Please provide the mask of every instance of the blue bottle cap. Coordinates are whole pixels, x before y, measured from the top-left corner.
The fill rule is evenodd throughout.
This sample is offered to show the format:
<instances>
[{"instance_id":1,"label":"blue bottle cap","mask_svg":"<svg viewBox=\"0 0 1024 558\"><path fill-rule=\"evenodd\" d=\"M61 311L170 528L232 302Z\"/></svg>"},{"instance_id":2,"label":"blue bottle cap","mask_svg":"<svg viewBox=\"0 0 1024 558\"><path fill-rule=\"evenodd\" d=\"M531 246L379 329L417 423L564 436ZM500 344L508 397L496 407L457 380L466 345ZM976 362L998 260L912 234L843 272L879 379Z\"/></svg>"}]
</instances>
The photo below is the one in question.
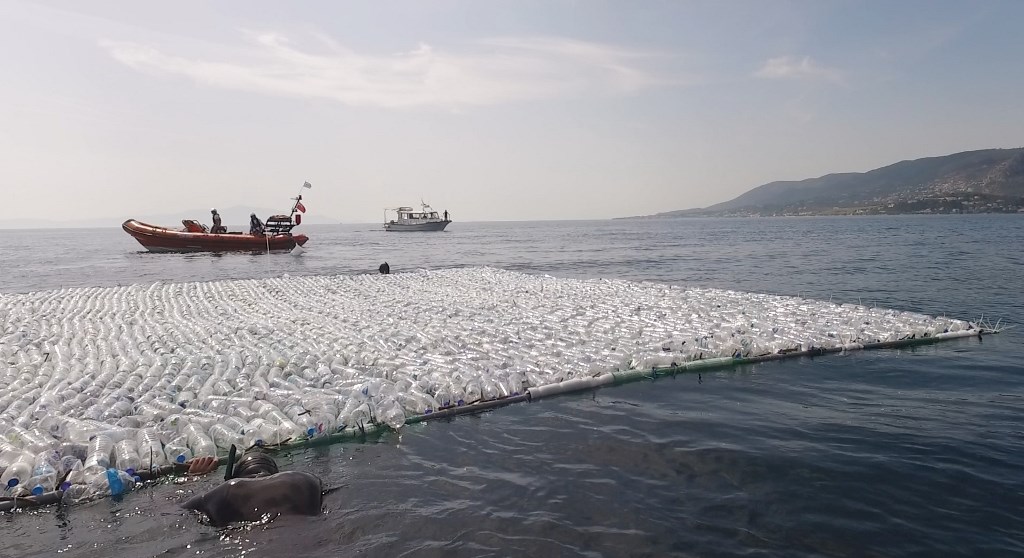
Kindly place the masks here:
<instances>
[{"instance_id":1,"label":"blue bottle cap","mask_svg":"<svg viewBox=\"0 0 1024 558\"><path fill-rule=\"evenodd\" d=\"M129 476L133 476L134 477L136 472L134 468L129 468L125 469L125 471Z\"/></svg>"},{"instance_id":2,"label":"blue bottle cap","mask_svg":"<svg viewBox=\"0 0 1024 558\"><path fill-rule=\"evenodd\" d=\"M7 484L8 488L12 488L18 485L19 481L17 478L13 478L9 480Z\"/></svg>"},{"instance_id":3,"label":"blue bottle cap","mask_svg":"<svg viewBox=\"0 0 1024 558\"><path fill-rule=\"evenodd\" d=\"M309 427L306 432L308 437L312 437L316 434L316 430L317 431L315 427Z\"/></svg>"},{"instance_id":4,"label":"blue bottle cap","mask_svg":"<svg viewBox=\"0 0 1024 558\"><path fill-rule=\"evenodd\" d=\"M185 456L184 454L179 454L175 459L176 462L179 463L183 463L186 461Z\"/></svg>"},{"instance_id":5,"label":"blue bottle cap","mask_svg":"<svg viewBox=\"0 0 1024 558\"><path fill-rule=\"evenodd\" d=\"M69 489L71 485L71 483L67 481L65 481L61 483L60 488L63 492Z\"/></svg>"},{"instance_id":6,"label":"blue bottle cap","mask_svg":"<svg viewBox=\"0 0 1024 558\"><path fill-rule=\"evenodd\" d=\"M43 494L44 490L44 488L40 485L36 485L36 486L32 488L31 493L34 495L38 495L36 496Z\"/></svg>"}]
</instances>

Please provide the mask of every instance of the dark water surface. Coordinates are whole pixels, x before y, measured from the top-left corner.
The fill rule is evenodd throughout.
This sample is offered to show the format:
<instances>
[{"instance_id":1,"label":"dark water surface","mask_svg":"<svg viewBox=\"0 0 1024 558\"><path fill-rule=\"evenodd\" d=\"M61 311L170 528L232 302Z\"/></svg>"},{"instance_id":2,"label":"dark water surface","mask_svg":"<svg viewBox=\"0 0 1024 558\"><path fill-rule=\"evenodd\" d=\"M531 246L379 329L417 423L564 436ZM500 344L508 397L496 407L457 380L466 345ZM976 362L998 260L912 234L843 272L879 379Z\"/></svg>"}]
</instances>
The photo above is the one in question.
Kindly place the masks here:
<instances>
[{"instance_id":1,"label":"dark water surface","mask_svg":"<svg viewBox=\"0 0 1024 558\"><path fill-rule=\"evenodd\" d=\"M219 476L146 488L115 501L0 515L0 556L507 556L1024 556L1024 334L1013 328L1002 334L905 350L872 351L751 365L727 371L683 375L505 407L477 415L415 425L367 441L293 452L278 460L284 467L312 472L340 490L326 497L324 515L217 530L178 510L178 502L219 483ZM150 255L119 229L0 231L0 294L64 287L291 275L372 273L386 259L393 271L483 265L557 276L623 278L861 302L970 319L1022 321L1024 311L1024 216L953 216L500 223L454 223L446 233L382 233L373 225L306 226L311 240L303 254Z\"/></svg>"}]
</instances>

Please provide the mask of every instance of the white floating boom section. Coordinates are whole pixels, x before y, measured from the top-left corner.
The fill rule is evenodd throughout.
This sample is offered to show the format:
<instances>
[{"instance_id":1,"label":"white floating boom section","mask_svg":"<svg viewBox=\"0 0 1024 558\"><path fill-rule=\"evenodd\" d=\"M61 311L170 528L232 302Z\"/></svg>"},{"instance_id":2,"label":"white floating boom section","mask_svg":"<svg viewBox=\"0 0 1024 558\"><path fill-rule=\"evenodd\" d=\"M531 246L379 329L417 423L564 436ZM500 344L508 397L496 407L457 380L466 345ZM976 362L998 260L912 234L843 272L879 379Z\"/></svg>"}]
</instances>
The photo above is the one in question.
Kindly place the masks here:
<instances>
[{"instance_id":1,"label":"white floating boom section","mask_svg":"<svg viewBox=\"0 0 1024 558\"><path fill-rule=\"evenodd\" d=\"M223 455L230 445L309 443L440 416L696 368L704 369L790 356L922 342L979 334L981 329L967 321L850 304L644 282L564 279L480 267L388 275L318 276L69 289L0 296L0 470L22 470L14 463L51 451L81 458L84 472L70 480L95 485L107 468L139 470L202 455ZM59 487L35 477L8 486L8 492L31 490L30 481L47 493Z\"/></svg>"}]
</instances>

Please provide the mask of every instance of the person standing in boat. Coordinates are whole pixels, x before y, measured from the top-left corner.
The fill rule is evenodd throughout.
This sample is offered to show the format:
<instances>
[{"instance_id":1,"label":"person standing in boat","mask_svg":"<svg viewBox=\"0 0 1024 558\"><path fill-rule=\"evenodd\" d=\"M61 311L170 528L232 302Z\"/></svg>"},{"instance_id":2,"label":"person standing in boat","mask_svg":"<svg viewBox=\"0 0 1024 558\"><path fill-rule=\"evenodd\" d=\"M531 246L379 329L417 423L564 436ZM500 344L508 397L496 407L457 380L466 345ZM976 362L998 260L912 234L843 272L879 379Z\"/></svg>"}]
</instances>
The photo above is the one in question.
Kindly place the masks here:
<instances>
[{"instance_id":1,"label":"person standing in boat","mask_svg":"<svg viewBox=\"0 0 1024 558\"><path fill-rule=\"evenodd\" d=\"M250 218L250 234L260 236L264 235L264 224L258 217L255 213L251 213Z\"/></svg>"},{"instance_id":2,"label":"person standing in boat","mask_svg":"<svg viewBox=\"0 0 1024 558\"><path fill-rule=\"evenodd\" d=\"M213 223L213 227L211 229L211 233L217 233L226 232L226 228L222 226L222 222L221 217L215 208L211 210Z\"/></svg>"},{"instance_id":3,"label":"person standing in boat","mask_svg":"<svg viewBox=\"0 0 1024 558\"><path fill-rule=\"evenodd\" d=\"M444 210L443 216L444 214L444 220L447 221L449 220L449 214L448 210Z\"/></svg>"}]
</instances>

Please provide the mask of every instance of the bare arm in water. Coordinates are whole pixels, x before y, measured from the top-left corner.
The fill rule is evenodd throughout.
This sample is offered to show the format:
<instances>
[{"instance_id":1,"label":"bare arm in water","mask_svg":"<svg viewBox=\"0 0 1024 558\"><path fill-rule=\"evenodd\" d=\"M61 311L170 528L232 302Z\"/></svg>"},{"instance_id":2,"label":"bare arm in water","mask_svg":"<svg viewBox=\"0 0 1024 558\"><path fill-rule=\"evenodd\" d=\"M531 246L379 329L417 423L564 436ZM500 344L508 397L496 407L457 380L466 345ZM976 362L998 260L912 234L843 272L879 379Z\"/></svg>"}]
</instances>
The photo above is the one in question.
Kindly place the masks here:
<instances>
[{"instance_id":1,"label":"bare arm in water","mask_svg":"<svg viewBox=\"0 0 1024 558\"><path fill-rule=\"evenodd\" d=\"M188 467L187 474L192 475L202 475L216 470L219 466L219 462L217 458L208 456L190 459L185 465Z\"/></svg>"}]
</instances>

